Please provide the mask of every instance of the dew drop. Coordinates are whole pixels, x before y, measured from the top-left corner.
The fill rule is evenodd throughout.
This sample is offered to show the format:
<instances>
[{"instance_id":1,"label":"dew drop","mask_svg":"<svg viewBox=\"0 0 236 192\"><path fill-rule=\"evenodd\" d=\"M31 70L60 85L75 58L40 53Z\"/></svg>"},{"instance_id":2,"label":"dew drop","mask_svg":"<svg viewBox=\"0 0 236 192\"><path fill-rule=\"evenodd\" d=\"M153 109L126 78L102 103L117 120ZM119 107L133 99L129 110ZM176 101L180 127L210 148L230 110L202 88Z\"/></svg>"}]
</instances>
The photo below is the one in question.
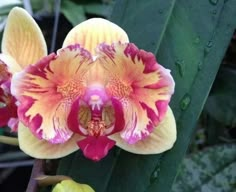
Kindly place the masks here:
<instances>
[{"instance_id":1,"label":"dew drop","mask_svg":"<svg viewBox=\"0 0 236 192\"><path fill-rule=\"evenodd\" d=\"M163 12L163 10L160 9L159 12L161 15Z\"/></svg>"},{"instance_id":2,"label":"dew drop","mask_svg":"<svg viewBox=\"0 0 236 192\"><path fill-rule=\"evenodd\" d=\"M150 177L150 183L152 183L157 180L160 172L160 163L159 161L156 167L153 171Z\"/></svg>"},{"instance_id":3,"label":"dew drop","mask_svg":"<svg viewBox=\"0 0 236 192\"><path fill-rule=\"evenodd\" d=\"M184 60L177 59L175 62L175 64L178 68L179 73L182 78L184 76L185 68L185 64Z\"/></svg>"},{"instance_id":4,"label":"dew drop","mask_svg":"<svg viewBox=\"0 0 236 192\"><path fill-rule=\"evenodd\" d=\"M199 44L200 42L200 37L198 35L194 40L194 44Z\"/></svg>"},{"instance_id":5,"label":"dew drop","mask_svg":"<svg viewBox=\"0 0 236 192\"><path fill-rule=\"evenodd\" d=\"M217 5L218 1L219 0L209 0L209 2L213 5Z\"/></svg>"},{"instance_id":6,"label":"dew drop","mask_svg":"<svg viewBox=\"0 0 236 192\"><path fill-rule=\"evenodd\" d=\"M212 13L214 15L218 14L217 13L217 10L212 10L211 14Z\"/></svg>"},{"instance_id":7,"label":"dew drop","mask_svg":"<svg viewBox=\"0 0 236 192\"><path fill-rule=\"evenodd\" d=\"M185 94L182 99L180 103L180 107L182 110L186 110L191 102L191 96L189 94Z\"/></svg>"},{"instance_id":8,"label":"dew drop","mask_svg":"<svg viewBox=\"0 0 236 192\"><path fill-rule=\"evenodd\" d=\"M209 53L213 45L213 42L212 41L208 41L208 42L205 47L204 51L206 54Z\"/></svg>"},{"instance_id":9,"label":"dew drop","mask_svg":"<svg viewBox=\"0 0 236 192\"><path fill-rule=\"evenodd\" d=\"M203 66L203 62L201 61L199 61L198 64L198 69L199 71L202 70Z\"/></svg>"},{"instance_id":10,"label":"dew drop","mask_svg":"<svg viewBox=\"0 0 236 192\"><path fill-rule=\"evenodd\" d=\"M208 41L207 46L209 48L211 48L213 46L213 42L212 41Z\"/></svg>"}]
</instances>

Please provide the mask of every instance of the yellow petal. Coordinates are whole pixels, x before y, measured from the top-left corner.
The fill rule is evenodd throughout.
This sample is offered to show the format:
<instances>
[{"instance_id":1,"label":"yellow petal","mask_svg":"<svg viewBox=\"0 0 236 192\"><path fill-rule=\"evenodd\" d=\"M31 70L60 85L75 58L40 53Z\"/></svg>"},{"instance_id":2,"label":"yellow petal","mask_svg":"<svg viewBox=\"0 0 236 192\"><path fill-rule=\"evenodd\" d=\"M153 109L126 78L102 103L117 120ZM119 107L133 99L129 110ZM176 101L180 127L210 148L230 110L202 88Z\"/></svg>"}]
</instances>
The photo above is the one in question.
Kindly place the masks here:
<instances>
[{"instance_id":1,"label":"yellow petal","mask_svg":"<svg viewBox=\"0 0 236 192\"><path fill-rule=\"evenodd\" d=\"M52 144L44 140L40 140L33 135L30 130L21 123L19 123L18 132L18 137L20 149L26 153L27 154L35 158L44 159L51 159L60 158L65 156L79 149L77 145L76 142L82 139L83 139L83 137L77 134L75 134L66 142L62 144Z\"/></svg>"},{"instance_id":2,"label":"yellow petal","mask_svg":"<svg viewBox=\"0 0 236 192\"><path fill-rule=\"evenodd\" d=\"M30 64L34 63L47 54L47 50L46 43L44 39L43 35L40 29L34 20L24 9L18 7L14 7L10 12L8 17L6 26L4 32L2 42L2 52L9 55L15 59L16 61L22 68Z\"/></svg>"},{"instance_id":3,"label":"yellow petal","mask_svg":"<svg viewBox=\"0 0 236 192\"><path fill-rule=\"evenodd\" d=\"M169 106L167 113L166 114L166 115L162 121L147 138L139 141L132 145L127 143L121 138L119 134L117 134L110 136L110 138L116 141L116 145L125 150L136 154L156 154L161 153L172 148L176 140L176 128L175 119L173 115L172 111Z\"/></svg>"},{"instance_id":4,"label":"yellow petal","mask_svg":"<svg viewBox=\"0 0 236 192\"><path fill-rule=\"evenodd\" d=\"M55 186L52 191L53 192L96 192L88 185L84 184L80 184L72 180L65 180Z\"/></svg>"},{"instance_id":5,"label":"yellow petal","mask_svg":"<svg viewBox=\"0 0 236 192\"><path fill-rule=\"evenodd\" d=\"M63 48L69 45L78 44L82 45L85 49L89 50L92 55L96 54L95 53L95 48L96 48L98 44L102 43L111 44L114 42L120 42L118 41L125 43L125 42L129 42L128 37L124 30L115 24L107 20L100 18L94 18L83 22L72 29L68 34L63 44Z\"/></svg>"},{"instance_id":6,"label":"yellow petal","mask_svg":"<svg viewBox=\"0 0 236 192\"><path fill-rule=\"evenodd\" d=\"M6 66L7 64L8 72L11 72L9 73L13 74L17 72L21 71L21 66L16 62L14 58L9 55L4 54L0 54L0 62L5 64Z\"/></svg>"}]
</instances>

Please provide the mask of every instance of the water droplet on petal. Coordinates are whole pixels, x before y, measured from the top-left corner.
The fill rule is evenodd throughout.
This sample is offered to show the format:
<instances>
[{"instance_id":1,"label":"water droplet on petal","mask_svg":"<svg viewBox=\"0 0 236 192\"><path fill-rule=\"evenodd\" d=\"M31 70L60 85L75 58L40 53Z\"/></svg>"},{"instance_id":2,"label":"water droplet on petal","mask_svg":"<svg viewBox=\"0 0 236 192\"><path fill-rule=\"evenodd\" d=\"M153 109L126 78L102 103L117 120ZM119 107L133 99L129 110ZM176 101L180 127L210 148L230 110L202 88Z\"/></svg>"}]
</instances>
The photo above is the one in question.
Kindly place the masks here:
<instances>
[{"instance_id":1,"label":"water droplet on petal","mask_svg":"<svg viewBox=\"0 0 236 192\"><path fill-rule=\"evenodd\" d=\"M209 2L213 5L217 5L218 1L219 0L209 0Z\"/></svg>"},{"instance_id":2,"label":"water droplet on petal","mask_svg":"<svg viewBox=\"0 0 236 192\"><path fill-rule=\"evenodd\" d=\"M191 102L191 96L189 94L185 94L182 99L180 103L180 107L182 110L186 110Z\"/></svg>"},{"instance_id":3,"label":"water droplet on petal","mask_svg":"<svg viewBox=\"0 0 236 192\"><path fill-rule=\"evenodd\" d=\"M177 59L175 62L175 63L178 68L179 73L182 78L184 76L185 68L185 64L184 60Z\"/></svg>"}]
</instances>

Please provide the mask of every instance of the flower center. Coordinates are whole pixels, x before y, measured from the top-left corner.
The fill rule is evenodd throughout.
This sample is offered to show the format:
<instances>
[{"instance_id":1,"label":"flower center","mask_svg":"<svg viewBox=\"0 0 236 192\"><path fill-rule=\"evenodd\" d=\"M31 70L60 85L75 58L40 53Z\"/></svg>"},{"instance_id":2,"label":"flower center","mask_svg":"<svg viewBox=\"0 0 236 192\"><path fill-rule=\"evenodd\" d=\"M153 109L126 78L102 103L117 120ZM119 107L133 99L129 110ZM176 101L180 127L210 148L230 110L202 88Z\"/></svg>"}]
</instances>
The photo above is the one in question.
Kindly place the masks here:
<instances>
[{"instance_id":1,"label":"flower center","mask_svg":"<svg viewBox=\"0 0 236 192\"><path fill-rule=\"evenodd\" d=\"M98 118L96 118L92 119L92 120L88 122L87 128L88 132L88 135L97 137L100 136L104 135L105 131L107 126L106 127L105 121L103 121Z\"/></svg>"}]
</instances>

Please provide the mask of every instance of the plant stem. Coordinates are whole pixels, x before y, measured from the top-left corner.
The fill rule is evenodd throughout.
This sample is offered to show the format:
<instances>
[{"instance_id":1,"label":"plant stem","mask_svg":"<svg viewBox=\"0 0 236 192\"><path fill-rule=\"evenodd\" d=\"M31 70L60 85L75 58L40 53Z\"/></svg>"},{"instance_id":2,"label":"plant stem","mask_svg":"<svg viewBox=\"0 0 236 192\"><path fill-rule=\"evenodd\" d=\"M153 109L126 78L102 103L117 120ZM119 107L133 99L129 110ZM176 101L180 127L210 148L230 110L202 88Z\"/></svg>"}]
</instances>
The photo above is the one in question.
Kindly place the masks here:
<instances>
[{"instance_id":1,"label":"plant stem","mask_svg":"<svg viewBox=\"0 0 236 192\"><path fill-rule=\"evenodd\" d=\"M44 169L45 161L41 159L35 159L34 165L32 171L31 175L30 180L27 187L26 192L37 192L38 190L38 182L34 179L40 175L44 174Z\"/></svg>"},{"instance_id":2,"label":"plant stem","mask_svg":"<svg viewBox=\"0 0 236 192\"><path fill-rule=\"evenodd\" d=\"M17 138L5 136L0 136L0 143L12 145L17 146L19 146L19 143Z\"/></svg>"},{"instance_id":3,"label":"plant stem","mask_svg":"<svg viewBox=\"0 0 236 192\"><path fill-rule=\"evenodd\" d=\"M30 0L23 0L23 3L24 7L31 16L33 15L32 7L31 4Z\"/></svg>"},{"instance_id":4,"label":"plant stem","mask_svg":"<svg viewBox=\"0 0 236 192\"><path fill-rule=\"evenodd\" d=\"M0 158L0 162L9 161L20 160L24 159L28 159L29 157L28 155L20 151L15 151L17 152L9 152L1 154Z\"/></svg>"},{"instance_id":5,"label":"plant stem","mask_svg":"<svg viewBox=\"0 0 236 192\"><path fill-rule=\"evenodd\" d=\"M22 161L8 162L0 163L0 167L1 169L4 168L11 168L20 167L31 166L33 165L33 161L31 160L26 160Z\"/></svg>"},{"instance_id":6,"label":"plant stem","mask_svg":"<svg viewBox=\"0 0 236 192\"><path fill-rule=\"evenodd\" d=\"M60 13L61 1L62 0L54 0L55 8L54 16L55 18L53 29L53 32L51 41L51 45L50 52L56 51L55 50L56 45L56 41L58 26Z\"/></svg>"},{"instance_id":7,"label":"plant stem","mask_svg":"<svg viewBox=\"0 0 236 192\"><path fill-rule=\"evenodd\" d=\"M62 175L48 176L50 175L42 175L40 176L35 178L37 181L39 186L43 186L54 185L64 180L73 180L70 177Z\"/></svg>"}]
</instances>

